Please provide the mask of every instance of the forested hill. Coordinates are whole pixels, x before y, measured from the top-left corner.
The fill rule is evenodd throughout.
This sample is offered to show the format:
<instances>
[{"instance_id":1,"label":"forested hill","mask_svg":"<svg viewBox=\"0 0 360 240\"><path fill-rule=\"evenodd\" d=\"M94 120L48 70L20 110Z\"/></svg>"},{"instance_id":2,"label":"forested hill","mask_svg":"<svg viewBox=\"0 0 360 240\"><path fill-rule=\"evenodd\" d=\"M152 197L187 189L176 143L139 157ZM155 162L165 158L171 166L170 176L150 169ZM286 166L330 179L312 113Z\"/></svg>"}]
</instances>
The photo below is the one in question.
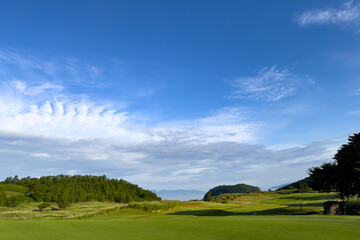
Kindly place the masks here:
<instances>
[{"instance_id":1,"label":"forested hill","mask_svg":"<svg viewBox=\"0 0 360 240\"><path fill-rule=\"evenodd\" d=\"M28 177L20 179L16 176L6 178L2 184L6 184L10 183L20 185L28 188L25 194L31 198L38 202L55 202L59 203L64 202L70 203L90 201L111 201L120 202L143 201L161 200L155 193L141 188L124 180L110 179L105 176L95 176L87 175L83 176L79 175L72 176L62 175L57 176L46 176L38 178L32 178Z\"/></svg>"},{"instance_id":2,"label":"forested hill","mask_svg":"<svg viewBox=\"0 0 360 240\"><path fill-rule=\"evenodd\" d=\"M211 197L226 193L248 193L256 191L260 191L260 189L259 187L243 184L239 184L235 185L221 185L211 189L205 194L204 199L205 200L206 200L210 197Z\"/></svg>"},{"instance_id":3,"label":"forested hill","mask_svg":"<svg viewBox=\"0 0 360 240\"><path fill-rule=\"evenodd\" d=\"M309 177L308 177L306 178L305 178L296 182L294 182L285 186L282 187L276 190L276 191L291 190L299 190L301 186L305 184L308 185L309 183Z\"/></svg>"}]
</instances>

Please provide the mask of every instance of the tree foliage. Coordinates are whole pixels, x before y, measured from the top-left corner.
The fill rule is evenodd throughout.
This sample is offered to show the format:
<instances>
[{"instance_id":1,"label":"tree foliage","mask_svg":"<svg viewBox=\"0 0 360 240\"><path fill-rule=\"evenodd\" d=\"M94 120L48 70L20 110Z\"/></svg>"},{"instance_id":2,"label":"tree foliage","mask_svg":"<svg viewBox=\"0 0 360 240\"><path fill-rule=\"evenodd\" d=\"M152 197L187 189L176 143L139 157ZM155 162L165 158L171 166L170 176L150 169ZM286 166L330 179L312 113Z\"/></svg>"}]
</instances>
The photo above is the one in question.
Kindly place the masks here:
<instances>
[{"instance_id":1,"label":"tree foliage","mask_svg":"<svg viewBox=\"0 0 360 240\"><path fill-rule=\"evenodd\" d=\"M253 186L244 184L239 184L235 185L221 185L209 190L205 195L204 198L205 201L205 197L210 200L212 196L216 196L221 194L230 193L248 193L256 191L260 191L260 188L258 187Z\"/></svg>"},{"instance_id":2,"label":"tree foliage","mask_svg":"<svg viewBox=\"0 0 360 240\"><path fill-rule=\"evenodd\" d=\"M27 187L28 189L26 196L31 198L38 202L55 202L59 204L59 207L67 207L72 203L90 201L114 201L119 202L142 201L148 201L161 200L155 193L141 188L124 180L110 179L105 176L95 176L87 175L83 176L79 175L72 176L62 175L56 176L46 176L38 178L32 178L28 177L20 179L17 176L13 177L9 177L4 181L5 185L9 183Z\"/></svg>"},{"instance_id":3,"label":"tree foliage","mask_svg":"<svg viewBox=\"0 0 360 240\"><path fill-rule=\"evenodd\" d=\"M309 177L305 178L296 182L289 184L277 189L276 192L301 192L300 190L301 186L307 185L308 187L309 183ZM310 191L313 189L308 189L306 190Z\"/></svg>"},{"instance_id":4,"label":"tree foliage","mask_svg":"<svg viewBox=\"0 0 360 240\"><path fill-rule=\"evenodd\" d=\"M212 196L212 192L210 191L208 191L204 196L203 200L206 201L210 201Z\"/></svg>"},{"instance_id":5,"label":"tree foliage","mask_svg":"<svg viewBox=\"0 0 360 240\"><path fill-rule=\"evenodd\" d=\"M330 192L337 191L337 175L336 177L337 167L335 162L333 163L324 163L320 166L318 167L314 167L309 169L308 172L310 174L309 181L309 185L310 185L312 189L322 192Z\"/></svg>"},{"instance_id":6,"label":"tree foliage","mask_svg":"<svg viewBox=\"0 0 360 240\"><path fill-rule=\"evenodd\" d=\"M52 205L48 202L44 202L40 204L39 203L38 207L40 211L42 211L46 208L50 207Z\"/></svg>"},{"instance_id":7,"label":"tree foliage","mask_svg":"<svg viewBox=\"0 0 360 240\"><path fill-rule=\"evenodd\" d=\"M310 176L309 181L310 187L315 190L327 192L335 191L339 193L339 194L342 199L346 198L348 199L352 196L360 195L360 132L349 137L348 143L341 146L341 147L333 158L335 161L331 163L323 163L320 167L316 167L310 168L308 172Z\"/></svg>"}]
</instances>

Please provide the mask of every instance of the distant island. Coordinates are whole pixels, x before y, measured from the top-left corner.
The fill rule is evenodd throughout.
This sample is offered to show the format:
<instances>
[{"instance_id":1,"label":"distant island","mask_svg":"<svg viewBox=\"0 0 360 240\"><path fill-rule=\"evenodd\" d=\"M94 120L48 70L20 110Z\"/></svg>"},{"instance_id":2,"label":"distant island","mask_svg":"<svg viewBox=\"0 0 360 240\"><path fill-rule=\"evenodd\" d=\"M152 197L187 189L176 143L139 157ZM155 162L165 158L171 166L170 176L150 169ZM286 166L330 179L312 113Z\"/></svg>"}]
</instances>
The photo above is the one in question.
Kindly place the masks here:
<instances>
[{"instance_id":1,"label":"distant island","mask_svg":"<svg viewBox=\"0 0 360 240\"><path fill-rule=\"evenodd\" d=\"M234 185L221 185L213 188L208 191L204 196L203 200L208 201L206 200L210 200L210 198L221 194L230 193L249 193L257 191L261 191L259 187L249 185L245 184L238 184Z\"/></svg>"}]
</instances>

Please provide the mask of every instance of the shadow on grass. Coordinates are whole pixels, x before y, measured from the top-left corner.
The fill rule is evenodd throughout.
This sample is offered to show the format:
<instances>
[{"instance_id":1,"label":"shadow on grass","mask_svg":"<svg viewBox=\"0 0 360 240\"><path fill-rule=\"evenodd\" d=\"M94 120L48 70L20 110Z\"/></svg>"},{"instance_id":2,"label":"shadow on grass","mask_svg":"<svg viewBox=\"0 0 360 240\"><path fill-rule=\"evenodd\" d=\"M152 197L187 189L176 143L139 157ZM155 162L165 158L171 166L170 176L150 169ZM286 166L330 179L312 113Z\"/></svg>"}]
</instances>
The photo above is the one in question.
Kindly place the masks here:
<instances>
[{"instance_id":1,"label":"shadow on grass","mask_svg":"<svg viewBox=\"0 0 360 240\"><path fill-rule=\"evenodd\" d=\"M312 197L304 195L305 196L289 196L278 198L279 199L293 200L304 201L308 201L321 200L325 200L329 201L330 200L332 196L312 196Z\"/></svg>"},{"instance_id":2,"label":"shadow on grass","mask_svg":"<svg viewBox=\"0 0 360 240\"><path fill-rule=\"evenodd\" d=\"M202 210L186 211L182 211L169 214L170 215L181 215L196 216L200 217L205 216L243 216L248 215L246 216L253 215L305 215L320 214L320 212L313 212L302 210L292 210L284 208L280 208L276 209L272 209L260 211L252 212L233 212L222 210Z\"/></svg>"},{"instance_id":3,"label":"shadow on grass","mask_svg":"<svg viewBox=\"0 0 360 240\"><path fill-rule=\"evenodd\" d=\"M298 204L290 204L285 207L276 208L259 211L239 212L234 212L223 210L216 209L198 210L182 211L169 214L170 215L179 215L204 216L233 216L254 215L307 215L318 214L321 212L315 212L311 211L305 208L308 207L317 207L322 206L322 203L314 203L302 204L300 207L300 203ZM303 210L301 208L302 206Z\"/></svg>"},{"instance_id":4,"label":"shadow on grass","mask_svg":"<svg viewBox=\"0 0 360 240\"><path fill-rule=\"evenodd\" d=\"M54 207L50 207L50 210L53 211L59 211L62 209ZM31 210L34 212L45 212L47 209L42 210L38 209Z\"/></svg>"},{"instance_id":5,"label":"shadow on grass","mask_svg":"<svg viewBox=\"0 0 360 240\"><path fill-rule=\"evenodd\" d=\"M272 209L260 211L252 212L235 212L213 209L215 210L201 210L185 211L177 212L169 214L170 215L183 215L200 216L198 217L205 216L233 216L254 215L285 215L306 214L306 212L301 212L296 213L296 211L289 210L285 208L280 208L276 209Z\"/></svg>"}]
</instances>

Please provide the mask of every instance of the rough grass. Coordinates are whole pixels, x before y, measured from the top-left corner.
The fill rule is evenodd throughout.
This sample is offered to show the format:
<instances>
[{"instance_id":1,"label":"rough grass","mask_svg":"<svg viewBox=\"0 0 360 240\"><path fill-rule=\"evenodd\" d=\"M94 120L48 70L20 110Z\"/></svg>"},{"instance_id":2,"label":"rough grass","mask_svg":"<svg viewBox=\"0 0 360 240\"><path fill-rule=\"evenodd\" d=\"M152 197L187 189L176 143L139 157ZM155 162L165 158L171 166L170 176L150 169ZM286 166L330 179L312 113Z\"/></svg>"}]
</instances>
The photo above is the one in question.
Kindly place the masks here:
<instances>
[{"instance_id":1,"label":"rough grass","mask_svg":"<svg viewBox=\"0 0 360 240\"><path fill-rule=\"evenodd\" d=\"M72 204L71 206L64 210L63 209L59 209L56 203L52 203L50 207L43 210L44 211L39 211L38 205L41 203L36 203L32 202L34 203L20 204L19 206L11 208L7 207L0 207L0 220L19 219L26 219L49 218L75 218L80 217L86 215L96 215L100 213L106 213L106 210L123 207L126 204L121 204L105 202L88 202Z\"/></svg>"}]
</instances>

